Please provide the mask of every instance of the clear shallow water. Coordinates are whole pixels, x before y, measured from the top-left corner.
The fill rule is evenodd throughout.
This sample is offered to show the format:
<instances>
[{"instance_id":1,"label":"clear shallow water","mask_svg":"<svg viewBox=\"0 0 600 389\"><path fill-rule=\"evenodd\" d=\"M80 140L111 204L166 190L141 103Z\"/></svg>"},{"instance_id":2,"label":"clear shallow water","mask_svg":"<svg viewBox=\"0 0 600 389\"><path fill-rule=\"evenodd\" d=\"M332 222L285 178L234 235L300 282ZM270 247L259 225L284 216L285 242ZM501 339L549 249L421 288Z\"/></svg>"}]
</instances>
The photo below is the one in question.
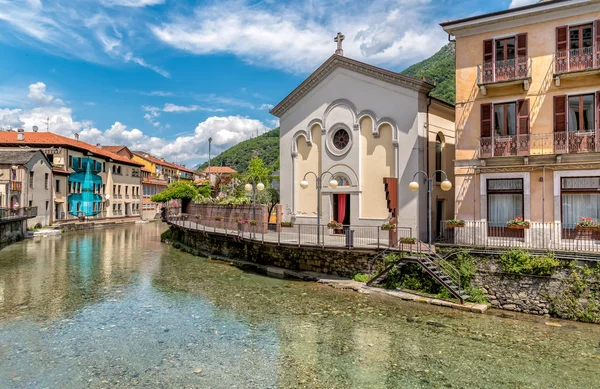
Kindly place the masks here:
<instances>
[{"instance_id":1,"label":"clear shallow water","mask_svg":"<svg viewBox=\"0 0 600 389\"><path fill-rule=\"evenodd\" d=\"M62 237L23 241L0 250L0 388L164 387L221 388L600 388L600 326L561 321L562 327L549 327L543 323L548 319L512 314L480 315L332 289L322 285L274 279L244 272L236 268L185 254L159 243L164 224L148 224L66 234Z\"/></svg>"}]
</instances>

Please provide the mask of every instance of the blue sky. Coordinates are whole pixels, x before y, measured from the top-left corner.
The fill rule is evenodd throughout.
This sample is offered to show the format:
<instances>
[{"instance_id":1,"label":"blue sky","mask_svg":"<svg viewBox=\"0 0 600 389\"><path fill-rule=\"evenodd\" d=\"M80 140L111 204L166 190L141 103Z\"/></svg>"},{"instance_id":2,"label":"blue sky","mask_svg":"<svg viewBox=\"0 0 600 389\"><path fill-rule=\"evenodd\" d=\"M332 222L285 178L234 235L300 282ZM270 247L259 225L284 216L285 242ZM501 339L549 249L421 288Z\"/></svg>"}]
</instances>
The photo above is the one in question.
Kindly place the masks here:
<instances>
[{"instance_id":1,"label":"blue sky","mask_svg":"<svg viewBox=\"0 0 600 389\"><path fill-rule=\"evenodd\" d=\"M191 165L208 159L207 138L213 136L213 155L240 141L278 125L277 120L267 112L335 51L333 38L338 30L345 34L344 49L346 56L397 71L431 55L448 42L438 22L532 3L537 0L297 0L293 1L262 0L204 1L163 0L0 0L0 128L21 127L30 132L34 124L44 131L48 120L50 130L68 136L79 133L84 141L105 144L124 144L135 150L145 150L162 157Z\"/></svg>"}]
</instances>

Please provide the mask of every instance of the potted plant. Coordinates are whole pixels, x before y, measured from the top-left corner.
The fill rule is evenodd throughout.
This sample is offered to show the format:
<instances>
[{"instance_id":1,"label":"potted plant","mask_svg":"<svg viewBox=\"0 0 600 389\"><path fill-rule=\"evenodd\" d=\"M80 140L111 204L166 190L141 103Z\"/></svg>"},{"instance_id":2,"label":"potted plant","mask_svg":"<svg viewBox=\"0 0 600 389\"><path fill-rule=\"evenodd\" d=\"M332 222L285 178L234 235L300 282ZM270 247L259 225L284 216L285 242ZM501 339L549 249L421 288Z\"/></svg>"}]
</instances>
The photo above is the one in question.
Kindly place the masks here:
<instances>
[{"instance_id":1,"label":"potted plant","mask_svg":"<svg viewBox=\"0 0 600 389\"><path fill-rule=\"evenodd\" d=\"M327 225L328 228L333 229L339 229L343 227L343 224L336 221L337 220L331 220Z\"/></svg>"},{"instance_id":2,"label":"potted plant","mask_svg":"<svg viewBox=\"0 0 600 389\"><path fill-rule=\"evenodd\" d=\"M294 226L293 222L287 222L285 221L280 223L281 227L288 228L290 228Z\"/></svg>"},{"instance_id":3,"label":"potted plant","mask_svg":"<svg viewBox=\"0 0 600 389\"><path fill-rule=\"evenodd\" d=\"M387 231L392 230L396 228L396 224L392 223L385 223L381 225L381 230Z\"/></svg>"},{"instance_id":4,"label":"potted plant","mask_svg":"<svg viewBox=\"0 0 600 389\"><path fill-rule=\"evenodd\" d=\"M412 237L403 237L400 239L400 243L403 244L412 245L416 243L416 238Z\"/></svg>"},{"instance_id":5,"label":"potted plant","mask_svg":"<svg viewBox=\"0 0 600 389\"><path fill-rule=\"evenodd\" d=\"M446 224L448 228L460 228L465 227L465 220L461 220L451 219L453 220L448 220Z\"/></svg>"},{"instance_id":6,"label":"potted plant","mask_svg":"<svg viewBox=\"0 0 600 389\"><path fill-rule=\"evenodd\" d=\"M217 221L222 221L223 219L223 217L221 216L215 216L214 220L215 219Z\"/></svg>"},{"instance_id":7,"label":"potted plant","mask_svg":"<svg viewBox=\"0 0 600 389\"><path fill-rule=\"evenodd\" d=\"M507 222L507 227L510 229L529 229L530 227L530 223L529 221L525 221L522 217L516 217L516 218Z\"/></svg>"},{"instance_id":8,"label":"potted plant","mask_svg":"<svg viewBox=\"0 0 600 389\"><path fill-rule=\"evenodd\" d=\"M254 226L258 225L258 221L253 219L249 221L250 226L251 225Z\"/></svg>"},{"instance_id":9,"label":"potted plant","mask_svg":"<svg viewBox=\"0 0 600 389\"><path fill-rule=\"evenodd\" d=\"M590 231L594 231L599 229L600 228L600 224L597 223L592 220L592 218L586 217L581 217L580 221L576 223L576 228L577 230Z\"/></svg>"},{"instance_id":10,"label":"potted plant","mask_svg":"<svg viewBox=\"0 0 600 389\"><path fill-rule=\"evenodd\" d=\"M201 219L201 215L200 214L196 214L195 217L197 221Z\"/></svg>"}]
</instances>

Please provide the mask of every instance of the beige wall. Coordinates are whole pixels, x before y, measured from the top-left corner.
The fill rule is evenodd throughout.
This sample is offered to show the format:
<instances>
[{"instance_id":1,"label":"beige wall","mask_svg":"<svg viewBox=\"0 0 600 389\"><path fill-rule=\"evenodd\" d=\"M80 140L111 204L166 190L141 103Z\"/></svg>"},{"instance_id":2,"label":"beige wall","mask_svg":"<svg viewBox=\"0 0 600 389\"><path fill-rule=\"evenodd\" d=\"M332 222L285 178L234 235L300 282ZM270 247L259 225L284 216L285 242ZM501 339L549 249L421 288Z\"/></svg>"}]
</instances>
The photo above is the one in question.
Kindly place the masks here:
<instances>
[{"instance_id":1,"label":"beige wall","mask_svg":"<svg viewBox=\"0 0 600 389\"><path fill-rule=\"evenodd\" d=\"M33 188L31 187L29 177L27 177L27 182L23 184L28 186L25 190L26 196L26 203L21 206L38 206L38 216L35 218L27 220L27 227L30 228L39 223L43 226L49 225L51 222L51 217L53 209L52 192L52 172L49 166L41 159L35 163L30 172L33 172ZM48 180L46 186L46 175L48 175Z\"/></svg>"},{"instance_id":2,"label":"beige wall","mask_svg":"<svg viewBox=\"0 0 600 389\"><path fill-rule=\"evenodd\" d=\"M454 204L456 183L454 171L455 141L454 109L444 104L434 100L429 110L428 142L429 152L429 173L432 174L436 169L436 145L438 134L442 141L442 160L441 169L447 173L448 180L453 184L452 190L446 192L441 190L440 183L436 181L434 175L434 191L432 195L433 200L432 207L432 219L434 224L438 217L442 220L454 219ZM443 214L438 216L437 213L437 201L443 201ZM434 234L437 232L437 226L433 224ZM441 179L444 180L443 174Z\"/></svg>"},{"instance_id":3,"label":"beige wall","mask_svg":"<svg viewBox=\"0 0 600 389\"><path fill-rule=\"evenodd\" d=\"M600 18L600 10L580 15L540 22L531 17L526 25L501 28L494 26L487 27L488 31L469 35L461 31L456 40L456 126L457 132L455 180L456 194L456 213L458 218L482 220L487 216L481 214L479 173L506 171L531 171L530 181L531 201L531 221L550 222L561 215L554 215L552 170L568 168L560 164L571 162L583 163L575 169L592 169L584 164L600 162L596 153L565 154L561 161L557 161L553 149L553 135L554 119L553 96L588 93L600 90L598 75L583 75L571 78L561 77L560 86L555 85L553 60L556 48L556 27L589 22ZM530 99L530 151L528 164L520 157L499 157L488 159L485 168L478 169L479 161L480 116L481 104L517 100ZM532 78L529 90L525 91L522 85L506 86L487 89L487 96L483 95L477 84L477 66L483 62L483 40L512 35L528 33L528 55L532 57ZM494 165L506 167L494 169ZM543 168L546 172L542 180Z\"/></svg>"},{"instance_id":4,"label":"beige wall","mask_svg":"<svg viewBox=\"0 0 600 389\"><path fill-rule=\"evenodd\" d=\"M317 208L317 192L315 182L315 177L311 174L306 178L310 185L305 189L301 189L300 184L305 174L310 171L317 173L321 171L320 167L321 129L317 126L313 126L312 131L312 146L308 145L304 137L299 137L297 141L298 155L296 158L296 169L294 188L296 194L296 214L306 216L316 216Z\"/></svg>"},{"instance_id":5,"label":"beige wall","mask_svg":"<svg viewBox=\"0 0 600 389\"><path fill-rule=\"evenodd\" d=\"M388 125L381 126L379 138L375 138L372 133L373 123L371 118L367 116L360 122L361 172L362 181L360 198L361 202L361 218L377 218L384 219L389 217L389 212L386 199L385 186L383 182L383 177L393 177L394 152L392 128Z\"/></svg>"}]
</instances>

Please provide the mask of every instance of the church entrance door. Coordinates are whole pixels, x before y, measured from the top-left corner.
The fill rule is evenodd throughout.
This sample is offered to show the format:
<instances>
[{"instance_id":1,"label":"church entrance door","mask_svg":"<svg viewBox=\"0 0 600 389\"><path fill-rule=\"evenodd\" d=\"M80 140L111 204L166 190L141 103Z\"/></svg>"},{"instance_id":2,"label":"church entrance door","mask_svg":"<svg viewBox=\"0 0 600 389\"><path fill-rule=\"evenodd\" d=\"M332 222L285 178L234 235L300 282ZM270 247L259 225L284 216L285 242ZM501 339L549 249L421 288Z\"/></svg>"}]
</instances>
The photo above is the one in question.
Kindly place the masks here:
<instances>
[{"instance_id":1,"label":"church entrance door","mask_svg":"<svg viewBox=\"0 0 600 389\"><path fill-rule=\"evenodd\" d=\"M350 202L350 194L333 194L333 218L338 222L342 223L345 227L350 225L350 217L351 213ZM339 233L343 232L340 229Z\"/></svg>"}]
</instances>

